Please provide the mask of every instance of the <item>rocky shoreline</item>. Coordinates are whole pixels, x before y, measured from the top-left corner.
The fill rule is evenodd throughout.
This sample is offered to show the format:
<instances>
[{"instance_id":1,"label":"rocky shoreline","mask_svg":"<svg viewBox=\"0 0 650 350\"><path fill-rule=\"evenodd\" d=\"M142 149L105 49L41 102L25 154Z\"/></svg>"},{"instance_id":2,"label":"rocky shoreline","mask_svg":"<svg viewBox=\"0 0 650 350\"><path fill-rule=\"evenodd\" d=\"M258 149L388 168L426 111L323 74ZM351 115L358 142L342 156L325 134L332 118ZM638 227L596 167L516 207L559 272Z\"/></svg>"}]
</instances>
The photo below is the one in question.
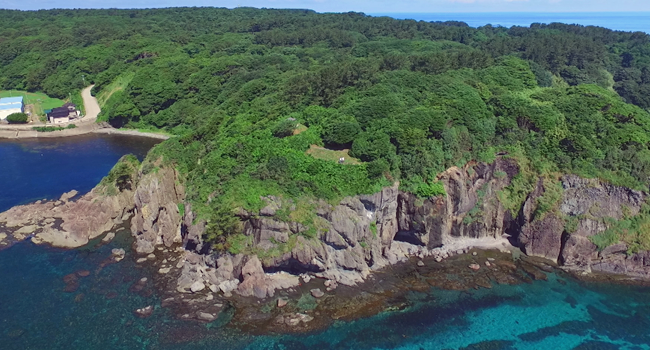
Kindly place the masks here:
<instances>
[{"instance_id":1,"label":"rocky shoreline","mask_svg":"<svg viewBox=\"0 0 650 350\"><path fill-rule=\"evenodd\" d=\"M320 329L337 320L347 320L405 307L403 296L410 291L425 291L432 287L459 290L490 287L494 284L517 284L546 278L545 273L555 271L557 265L582 279L613 281L617 283L646 283L650 270L646 252L627 255L627 248L620 243L599 252L588 238L606 229L602 218L623 218L623 207L634 214L638 213L648 194L569 175L560 180L564 190L556 209L541 217L534 215L538 201L545 191L543 181L528 195L519 213L513 216L500 202L498 195L520 171L513 159L501 158L490 164L472 163L462 168L452 168L439 176L447 195L423 200L399 190L397 184L374 194L346 198L337 205L321 202L311 203L319 229L314 236L307 235L305 225L285 219L280 213L285 209L294 210L299 203L272 197L263 198L268 204L258 212L238 211L242 231L258 254L214 253L202 237L207 223L196 217L185 197L183 181L176 171L156 161L130 168L108 183L104 181L89 193L80 197L75 193L68 193L58 200L15 207L0 215L0 249L29 238L35 243L67 248L79 247L107 233L106 241L120 224L131 227L136 265L154 271L154 283L162 298L162 306L170 308L179 318L204 322L227 322L251 332L299 332ZM153 305L143 305L135 314L146 318L154 312ZM576 231L565 232L565 217L576 217ZM114 169L128 163L123 158Z\"/></svg>"}]
</instances>

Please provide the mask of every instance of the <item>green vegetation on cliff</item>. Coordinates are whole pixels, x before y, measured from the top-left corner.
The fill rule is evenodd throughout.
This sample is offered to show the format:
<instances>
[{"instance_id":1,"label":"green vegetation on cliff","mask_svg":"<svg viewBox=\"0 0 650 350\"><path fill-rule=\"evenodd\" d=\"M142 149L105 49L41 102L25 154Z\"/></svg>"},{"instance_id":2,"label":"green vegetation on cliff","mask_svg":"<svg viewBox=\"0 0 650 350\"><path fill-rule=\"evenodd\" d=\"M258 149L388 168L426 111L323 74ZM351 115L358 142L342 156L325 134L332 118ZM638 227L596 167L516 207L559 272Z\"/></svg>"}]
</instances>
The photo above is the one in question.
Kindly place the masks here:
<instances>
[{"instance_id":1,"label":"green vegetation on cliff","mask_svg":"<svg viewBox=\"0 0 650 350\"><path fill-rule=\"evenodd\" d=\"M133 155L125 155L119 159L115 166L110 170L108 175L102 179L97 188L104 194L109 196L113 196L125 190L134 190L135 188L137 175L140 164L139 160Z\"/></svg>"},{"instance_id":2,"label":"green vegetation on cliff","mask_svg":"<svg viewBox=\"0 0 650 350\"><path fill-rule=\"evenodd\" d=\"M179 136L160 144L153 152L176 166L186 179L188 199L200 216L209 219L208 236L220 243L237 230L236 208L254 211L266 205L262 197L272 195L284 198L322 198L334 202L347 195L374 192L398 179L403 189L424 197L445 193L435 177L446 168L475 160L491 162L500 152L518 160L523 170L498 198L515 213L535 186L538 173L545 175L544 186L554 190L539 200L538 216L554 208L560 192L549 173L568 172L645 190L650 173L650 38L647 34L616 32L601 28L559 24L506 28L488 26L475 29L459 22L432 23L369 17L358 13L322 14L301 10L175 8L153 10L61 10L26 12L0 10L0 88L43 91L59 98L92 82L103 106L101 119L119 127L158 128ZM335 158L346 157L342 165ZM232 239L233 247L243 243Z\"/></svg>"}]
</instances>

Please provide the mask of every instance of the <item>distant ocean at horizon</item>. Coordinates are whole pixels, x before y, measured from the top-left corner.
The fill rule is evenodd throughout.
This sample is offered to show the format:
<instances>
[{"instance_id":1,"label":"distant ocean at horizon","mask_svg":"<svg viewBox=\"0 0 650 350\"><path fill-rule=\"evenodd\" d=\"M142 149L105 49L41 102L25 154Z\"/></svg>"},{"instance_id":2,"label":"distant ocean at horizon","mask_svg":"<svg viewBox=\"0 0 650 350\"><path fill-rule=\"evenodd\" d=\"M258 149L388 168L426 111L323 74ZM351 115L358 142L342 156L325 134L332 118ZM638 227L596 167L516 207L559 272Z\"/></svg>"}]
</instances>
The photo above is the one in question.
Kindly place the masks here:
<instances>
[{"instance_id":1,"label":"distant ocean at horizon","mask_svg":"<svg viewBox=\"0 0 650 350\"><path fill-rule=\"evenodd\" d=\"M493 12L491 13L367 13L372 16L386 16L398 19L409 19L427 21L462 21L473 27L480 27L488 24L505 27L518 26L528 27L533 23L552 23L556 22L568 24L575 24L604 27L613 30L650 33L650 12L589 12L555 13Z\"/></svg>"}]
</instances>

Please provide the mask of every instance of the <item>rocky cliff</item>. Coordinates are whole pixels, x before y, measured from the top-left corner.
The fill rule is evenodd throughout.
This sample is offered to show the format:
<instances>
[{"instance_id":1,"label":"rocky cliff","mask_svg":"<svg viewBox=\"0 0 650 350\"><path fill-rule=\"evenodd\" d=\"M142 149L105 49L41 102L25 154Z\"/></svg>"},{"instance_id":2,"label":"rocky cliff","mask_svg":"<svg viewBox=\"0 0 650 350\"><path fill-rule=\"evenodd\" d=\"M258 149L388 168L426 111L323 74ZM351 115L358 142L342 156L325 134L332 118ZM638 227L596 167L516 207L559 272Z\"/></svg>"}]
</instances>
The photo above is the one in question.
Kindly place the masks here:
<instances>
[{"instance_id":1,"label":"rocky cliff","mask_svg":"<svg viewBox=\"0 0 650 350\"><path fill-rule=\"evenodd\" d=\"M209 287L228 295L234 292L244 296L271 297L277 289L295 287L299 282L296 276L306 274L327 279L334 289L337 284L352 285L365 281L370 272L416 255L420 257L429 256L440 260L474 246L486 246L504 249L509 246L508 241L502 237L513 219L497 198L499 191L508 186L519 169L513 160L500 159L491 164L469 164L464 168L451 168L439 177L446 190L446 196L420 200L411 194L399 191L398 184L371 195L363 195L346 198L336 205L321 201L308 203L307 218L303 217L305 204L273 197L264 198L267 205L257 212L239 211L243 234L249 243L244 253L235 255L224 253L213 255L201 238L206 223L196 219L189 204L182 221L175 225L170 221L176 214L177 201L183 200L178 191L166 191L178 195L164 197L155 188L173 188L172 177L164 172L158 172L157 182L142 179L136 194L136 205L132 228L137 240L136 247L139 253L150 253L157 244L172 242L180 231L187 252L185 260L176 266L182 270L177 281L177 290L183 292ZM303 211L303 216L298 220L291 214Z\"/></svg>"},{"instance_id":2,"label":"rocky cliff","mask_svg":"<svg viewBox=\"0 0 650 350\"><path fill-rule=\"evenodd\" d=\"M321 201L307 203L312 217L304 218L304 204L271 196L264 199L267 205L257 212L239 211L243 235L248 243L247 248L239 254L213 253L201 237L206 223L196 219L188 203L182 219L176 209L184 197L172 170L163 170L149 180L142 179L136 194L135 213L132 226L138 252L150 253L156 245L167 245L182 240L186 255L176 266L179 270L175 286L178 291L188 293L206 288L229 295L235 293L245 296L272 297L277 289L290 288L299 284L298 276L315 276L329 280L333 289L337 284L354 285L365 280L371 272L413 256L430 257L439 261L453 254L461 253L474 246L509 249L511 243L521 248L527 255L543 257L573 269L619 273L647 277L650 261L646 252L628 255L626 244L616 244L600 252L589 238L607 229L608 225L606 218L617 219L638 213L647 194L568 174L559 180L562 187L557 202L542 215L538 209L540 200L548 191L545 186L551 183L540 178L535 188L527 197L519 212L514 215L500 202L500 193L511 185L513 178L519 174L519 167L513 159L501 158L490 164L471 163L462 168L453 167L438 176L446 191L445 196L423 199L399 190L397 184L374 194L346 198L336 205ZM576 228L570 233L565 229L571 220ZM301 211L303 215L299 219L289 214ZM164 187L170 195L159 194Z\"/></svg>"},{"instance_id":3,"label":"rocky cliff","mask_svg":"<svg viewBox=\"0 0 650 350\"><path fill-rule=\"evenodd\" d=\"M533 218L533 214L537 207L537 201L546 191L541 180L536 188L528 197L522 209L520 221L522 225L517 242L526 254L538 256L556 261L567 268L587 272L595 271L609 273L624 274L637 277L650 277L650 256L648 252L628 254L628 247L623 241L599 251L589 238L606 230L614 221L637 215L648 198L646 193L604 183L596 179L584 179L574 175L565 175L560 179L563 192L556 209L540 219Z\"/></svg>"},{"instance_id":4,"label":"rocky cliff","mask_svg":"<svg viewBox=\"0 0 650 350\"><path fill-rule=\"evenodd\" d=\"M326 279L331 290L340 284L351 286L366 280L371 272L414 256L440 261L451 255L465 252L472 247L490 247L505 250L517 245L528 255L546 258L572 269L608 272L648 277L650 258L648 251L628 255L628 246L621 242L599 251L589 238L607 229L614 220L636 215L646 200L647 194L571 175L559 179L562 189L546 188L555 182L540 178L517 213L512 213L502 203L501 195L511 187L520 170L514 159L500 158L490 164L470 163L462 168L453 167L438 176L444 186L446 195L425 199L400 191L397 184L374 194L349 197L335 205L322 201L301 202L268 196L264 207L256 212L238 211L245 246L239 254L217 253L202 238L207 222L197 218L190 204L186 203L183 182L175 170L155 162L118 174L83 197L71 201L67 196L61 200L16 207L0 215L0 245L30 237L36 242L75 248L110 230L132 216L131 226L138 262L151 261L166 281L164 288L189 296L207 290L229 296L234 293L262 298L274 296L278 289L291 288L314 276ZM553 190L559 193L556 201L541 214L542 199Z\"/></svg>"}]
</instances>

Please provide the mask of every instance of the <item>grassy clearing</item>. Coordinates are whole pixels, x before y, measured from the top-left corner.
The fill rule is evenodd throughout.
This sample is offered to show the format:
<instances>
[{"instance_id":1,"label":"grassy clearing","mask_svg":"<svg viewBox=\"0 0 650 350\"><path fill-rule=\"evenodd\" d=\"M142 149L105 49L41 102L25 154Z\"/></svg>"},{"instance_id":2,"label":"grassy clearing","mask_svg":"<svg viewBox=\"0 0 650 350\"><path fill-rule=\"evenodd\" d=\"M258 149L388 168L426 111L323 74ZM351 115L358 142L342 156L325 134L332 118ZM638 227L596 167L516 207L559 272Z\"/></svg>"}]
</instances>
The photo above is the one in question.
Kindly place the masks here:
<instances>
[{"instance_id":1,"label":"grassy clearing","mask_svg":"<svg viewBox=\"0 0 650 350\"><path fill-rule=\"evenodd\" d=\"M12 97L23 96L25 105L33 105L34 107L33 112L40 116L45 115L44 110L60 107L64 104L63 100L52 98L43 93L34 93L22 91L14 90L4 90L0 92L0 98L7 97Z\"/></svg>"},{"instance_id":2,"label":"grassy clearing","mask_svg":"<svg viewBox=\"0 0 650 350\"><path fill-rule=\"evenodd\" d=\"M293 135L296 135L300 134L305 131L309 128L304 125L300 124L299 123L295 130L294 128Z\"/></svg>"},{"instance_id":3,"label":"grassy clearing","mask_svg":"<svg viewBox=\"0 0 650 350\"><path fill-rule=\"evenodd\" d=\"M330 150L316 145L311 145L309 150L305 153L315 158L320 159L338 162L341 157L345 158L344 164L352 165L356 165L361 164L361 161L348 155L349 149L345 149L338 151L334 150Z\"/></svg>"},{"instance_id":4,"label":"grassy clearing","mask_svg":"<svg viewBox=\"0 0 650 350\"><path fill-rule=\"evenodd\" d=\"M113 94L118 91L124 90L129 83L130 83L133 78L135 73L129 72L118 76L117 79L107 86L96 96L100 107L104 107L106 103Z\"/></svg>"}]
</instances>

